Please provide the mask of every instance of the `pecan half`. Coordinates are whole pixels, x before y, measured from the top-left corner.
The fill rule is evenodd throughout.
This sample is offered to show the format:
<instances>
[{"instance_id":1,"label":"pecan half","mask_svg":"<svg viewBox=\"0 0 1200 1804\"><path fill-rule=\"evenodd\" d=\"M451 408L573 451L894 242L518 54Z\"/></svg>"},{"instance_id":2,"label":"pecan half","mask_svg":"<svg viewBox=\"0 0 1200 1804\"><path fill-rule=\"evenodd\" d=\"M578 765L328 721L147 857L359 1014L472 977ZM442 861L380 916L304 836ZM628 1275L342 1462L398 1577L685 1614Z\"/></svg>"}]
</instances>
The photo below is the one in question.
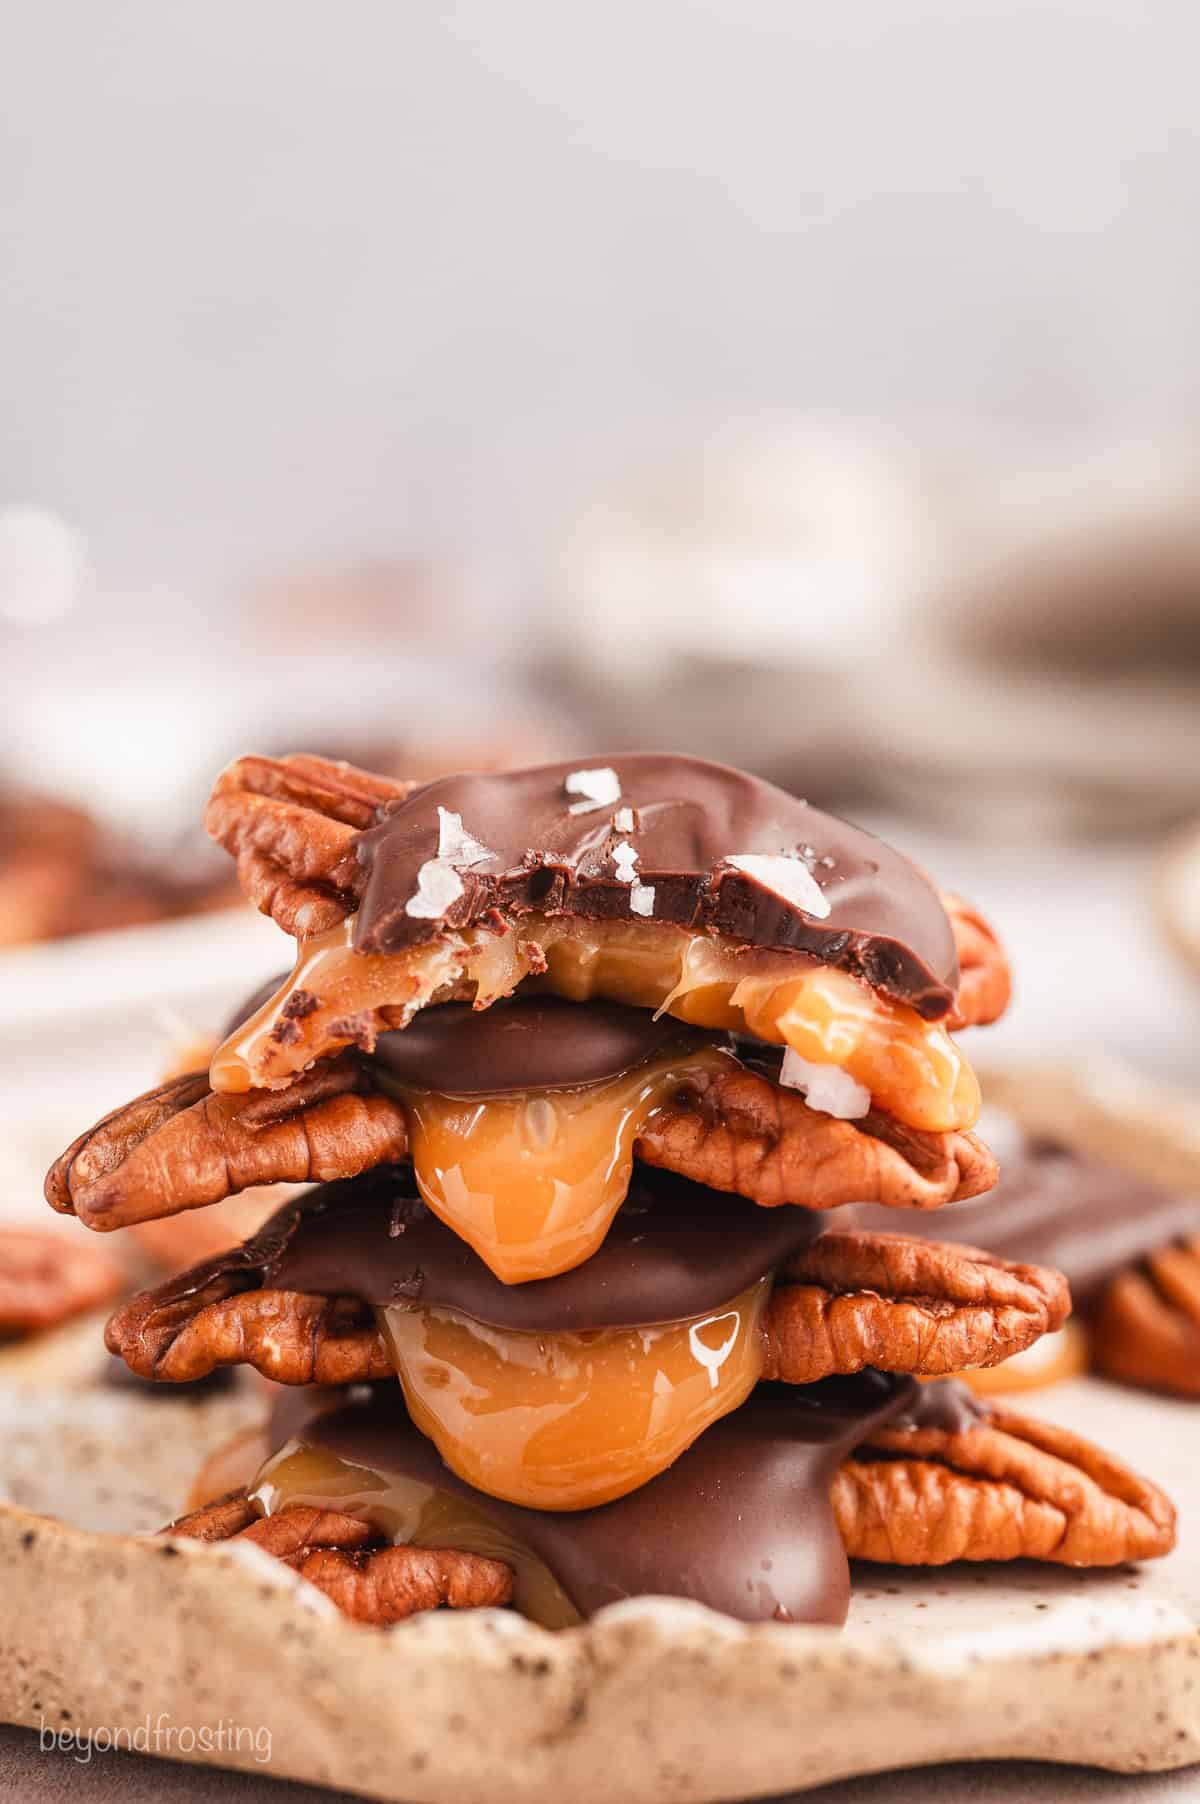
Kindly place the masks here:
<instances>
[{"instance_id":1,"label":"pecan half","mask_svg":"<svg viewBox=\"0 0 1200 1804\"><path fill-rule=\"evenodd\" d=\"M1175 1512L1167 1496L1119 1460L1067 1430L997 1410L961 1433L934 1428L891 1427L881 1430L838 1469L832 1492L835 1520L850 1556L904 1565L940 1565L956 1560L1006 1560L1022 1557L1075 1566L1102 1566L1162 1556L1175 1544Z\"/></svg>"},{"instance_id":2,"label":"pecan half","mask_svg":"<svg viewBox=\"0 0 1200 1804\"><path fill-rule=\"evenodd\" d=\"M1094 1364L1111 1376L1149 1388L1183 1396L1200 1397L1200 1235L1163 1246L1112 1278L1089 1317Z\"/></svg>"},{"instance_id":3,"label":"pecan half","mask_svg":"<svg viewBox=\"0 0 1200 1804\"><path fill-rule=\"evenodd\" d=\"M238 1273L227 1270L208 1278L206 1266L128 1300L108 1321L106 1346L141 1377L188 1383L223 1365L248 1365L278 1383L336 1385L393 1376L392 1364L371 1310L356 1299L252 1288L252 1274L239 1289Z\"/></svg>"},{"instance_id":4,"label":"pecan half","mask_svg":"<svg viewBox=\"0 0 1200 1804\"><path fill-rule=\"evenodd\" d=\"M456 1609L501 1606L511 1601L514 1574L498 1560L459 1551L386 1545L367 1522L333 1511L298 1504L269 1517L259 1516L242 1491L172 1523L163 1533L210 1542L240 1541L253 1544L283 1561L326 1594L344 1614L359 1622L383 1627L440 1606Z\"/></svg>"},{"instance_id":5,"label":"pecan half","mask_svg":"<svg viewBox=\"0 0 1200 1804\"><path fill-rule=\"evenodd\" d=\"M946 1024L952 1028L986 1025L998 1019L1008 1006L1011 993L1011 975L1009 963L1003 948L983 916L958 894L942 892L941 899L951 923L956 943L960 970L960 981L954 1009Z\"/></svg>"},{"instance_id":6,"label":"pecan half","mask_svg":"<svg viewBox=\"0 0 1200 1804\"><path fill-rule=\"evenodd\" d=\"M927 1209L981 1194L995 1184L999 1169L987 1148L972 1133L929 1133L909 1128L878 1110L858 1121L840 1120L813 1110L802 1097L745 1066L733 1064L726 1070L704 1074L652 1115L634 1145L643 1162L670 1170L715 1189L736 1193L763 1205L798 1204L818 1211L868 1199L887 1206Z\"/></svg>"},{"instance_id":7,"label":"pecan half","mask_svg":"<svg viewBox=\"0 0 1200 1804\"><path fill-rule=\"evenodd\" d=\"M995 1364L1060 1324L1069 1307L1065 1282L1055 1272L1003 1263L973 1249L909 1241L900 1236L829 1231L785 1268L767 1311L765 1376L799 1384L870 1365L887 1370L937 1376L968 1367ZM174 1381L194 1381L220 1365L249 1364L266 1377L285 1384L343 1384L392 1375L393 1367L371 1309L357 1299L260 1288L262 1271L289 1231L296 1209L288 1208L235 1258L215 1259L125 1303L108 1323L107 1346L141 1376Z\"/></svg>"},{"instance_id":8,"label":"pecan half","mask_svg":"<svg viewBox=\"0 0 1200 1804\"><path fill-rule=\"evenodd\" d=\"M316 757L300 755L277 759L253 756L241 757L220 774L204 816L207 832L235 857L239 879L248 898L287 932L302 937L327 930L356 908L361 877L352 848L357 833L373 826L379 809L420 787L415 783L396 782L353 766Z\"/></svg>"},{"instance_id":9,"label":"pecan half","mask_svg":"<svg viewBox=\"0 0 1200 1804\"><path fill-rule=\"evenodd\" d=\"M263 1184L333 1181L406 1156L407 1134L402 1107L376 1091L368 1073L350 1053L318 1064L282 1090L219 1096L211 1092L205 1072L179 1077L113 1112L74 1142L52 1166L44 1184L47 1199L59 1212L75 1212L90 1228L109 1230L211 1204L243 1189Z\"/></svg>"},{"instance_id":10,"label":"pecan half","mask_svg":"<svg viewBox=\"0 0 1200 1804\"><path fill-rule=\"evenodd\" d=\"M767 1310L767 1377L803 1384L834 1373L851 1374L870 1366L893 1372L939 1377L972 1367L995 1365L1062 1325L1070 1308L1068 1285L1058 1272L1035 1266L1012 1264L974 1248L881 1233L834 1230L822 1234L784 1268Z\"/></svg>"},{"instance_id":11,"label":"pecan half","mask_svg":"<svg viewBox=\"0 0 1200 1804\"><path fill-rule=\"evenodd\" d=\"M126 1279L120 1267L100 1247L51 1231L4 1228L0 1230L0 1336L13 1336L46 1330L97 1305L111 1301L125 1286Z\"/></svg>"},{"instance_id":12,"label":"pecan half","mask_svg":"<svg viewBox=\"0 0 1200 1804\"><path fill-rule=\"evenodd\" d=\"M375 824L377 810L419 788L420 784L396 782L351 766L303 755L277 759L249 756L236 760L219 777L204 817L207 830L236 860L239 879L248 898L287 932L299 938L326 931L358 909L366 875L355 859L354 842L357 834ZM947 1025L977 1025L995 1019L1008 1001L1008 966L1002 950L981 916L958 896L942 897L958 944L961 979L955 1010Z\"/></svg>"},{"instance_id":13,"label":"pecan half","mask_svg":"<svg viewBox=\"0 0 1200 1804\"><path fill-rule=\"evenodd\" d=\"M257 1520L258 1513L250 1501L245 1487L241 1487L212 1500L169 1524L159 1532L209 1542L220 1542L230 1539Z\"/></svg>"}]
</instances>

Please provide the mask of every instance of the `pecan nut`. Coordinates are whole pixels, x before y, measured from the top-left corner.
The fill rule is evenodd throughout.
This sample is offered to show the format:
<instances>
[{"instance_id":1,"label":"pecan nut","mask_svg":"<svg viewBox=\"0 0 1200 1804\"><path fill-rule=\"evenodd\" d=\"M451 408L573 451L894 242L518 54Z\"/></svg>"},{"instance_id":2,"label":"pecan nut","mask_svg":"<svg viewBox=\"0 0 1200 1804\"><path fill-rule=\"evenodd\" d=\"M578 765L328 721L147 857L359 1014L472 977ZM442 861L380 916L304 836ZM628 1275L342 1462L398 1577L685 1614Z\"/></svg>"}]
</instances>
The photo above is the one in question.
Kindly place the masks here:
<instances>
[{"instance_id":1,"label":"pecan nut","mask_svg":"<svg viewBox=\"0 0 1200 1804\"><path fill-rule=\"evenodd\" d=\"M352 846L357 834L374 824L379 810L420 785L394 781L343 763L301 755L277 759L249 756L238 759L219 775L204 818L208 833L234 856L243 890L256 906L297 938L323 932L357 907L361 877Z\"/></svg>"},{"instance_id":2,"label":"pecan nut","mask_svg":"<svg viewBox=\"0 0 1200 1804\"><path fill-rule=\"evenodd\" d=\"M883 1428L838 1469L832 1492L835 1519L848 1553L853 1557L904 1565L939 1565L958 1560L1007 1560L1021 1557L1074 1566L1102 1566L1162 1556L1175 1544L1175 1512L1167 1496L1120 1461L1072 1432L998 1409L960 1433L929 1427Z\"/></svg>"},{"instance_id":3,"label":"pecan nut","mask_svg":"<svg viewBox=\"0 0 1200 1804\"><path fill-rule=\"evenodd\" d=\"M118 1264L98 1246L52 1231L0 1228L0 1336L13 1336L47 1330L72 1317L111 1300L125 1288L125 1276Z\"/></svg>"},{"instance_id":4,"label":"pecan nut","mask_svg":"<svg viewBox=\"0 0 1200 1804\"><path fill-rule=\"evenodd\" d=\"M458 1551L386 1545L366 1522L334 1511L296 1504L270 1517L259 1517L243 1490L171 1524L163 1533L210 1542L243 1542L254 1544L288 1565L329 1597L346 1616L360 1622L382 1627L441 1606L455 1609L497 1607L510 1602L514 1583L511 1568L496 1559Z\"/></svg>"},{"instance_id":5,"label":"pecan nut","mask_svg":"<svg viewBox=\"0 0 1200 1804\"><path fill-rule=\"evenodd\" d=\"M1071 1307L1065 1279L1050 1269L1007 1262L974 1248L889 1234L834 1230L821 1234L785 1267L767 1308L767 1377L804 1385L831 1374L852 1374L867 1367L922 1376L943 1376L973 1367L996 1365L1061 1326Z\"/></svg>"},{"instance_id":6,"label":"pecan nut","mask_svg":"<svg viewBox=\"0 0 1200 1804\"><path fill-rule=\"evenodd\" d=\"M285 1090L226 1095L212 1094L204 1072L177 1078L107 1116L73 1143L52 1166L44 1184L47 1200L60 1212L74 1212L92 1229L110 1230L211 1204L247 1188L270 1183L326 1182L404 1158L408 1136L402 1107L379 1093L357 1059L348 1054L324 1062L296 1078Z\"/></svg>"},{"instance_id":7,"label":"pecan nut","mask_svg":"<svg viewBox=\"0 0 1200 1804\"><path fill-rule=\"evenodd\" d=\"M638 1158L713 1188L740 1194L762 1205L797 1204L820 1211L868 1199L890 1207L929 1209L980 1194L994 1185L999 1171L988 1149L972 1134L961 1132L929 1133L907 1127L878 1110L857 1121L839 1120L811 1109L802 1097L745 1066L731 1064L728 1070L704 1074L653 1114L634 1143Z\"/></svg>"},{"instance_id":8,"label":"pecan nut","mask_svg":"<svg viewBox=\"0 0 1200 1804\"><path fill-rule=\"evenodd\" d=\"M116 1311L106 1329L106 1346L141 1377L189 1383L224 1365L247 1365L277 1383L339 1385L393 1376L393 1367L371 1310L354 1298L312 1296L302 1293L236 1287L235 1275L227 1271L192 1288L190 1283L208 1268L202 1267L156 1289L139 1294Z\"/></svg>"},{"instance_id":9,"label":"pecan nut","mask_svg":"<svg viewBox=\"0 0 1200 1804\"><path fill-rule=\"evenodd\" d=\"M1108 1284L1089 1318L1094 1363L1111 1377L1180 1396L1200 1397L1200 1235L1164 1245L1116 1275Z\"/></svg>"},{"instance_id":10,"label":"pecan nut","mask_svg":"<svg viewBox=\"0 0 1200 1804\"><path fill-rule=\"evenodd\" d=\"M953 930L959 959L960 981L954 1009L947 1023L952 1028L988 1025L1005 1013L1011 994L1011 974L1008 959L998 939L982 915L968 902L954 893L943 892L941 898Z\"/></svg>"}]
</instances>

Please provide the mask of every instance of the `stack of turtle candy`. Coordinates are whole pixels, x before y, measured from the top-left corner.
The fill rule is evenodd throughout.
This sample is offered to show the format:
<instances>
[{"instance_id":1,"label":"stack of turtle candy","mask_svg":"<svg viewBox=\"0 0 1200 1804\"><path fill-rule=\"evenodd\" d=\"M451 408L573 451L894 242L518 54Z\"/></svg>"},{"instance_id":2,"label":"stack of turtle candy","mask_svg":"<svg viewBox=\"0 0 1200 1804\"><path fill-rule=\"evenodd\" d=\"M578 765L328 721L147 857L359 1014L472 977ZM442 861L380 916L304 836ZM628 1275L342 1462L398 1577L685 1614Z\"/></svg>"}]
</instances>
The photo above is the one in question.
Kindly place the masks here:
<instances>
[{"instance_id":1,"label":"stack of turtle candy","mask_svg":"<svg viewBox=\"0 0 1200 1804\"><path fill-rule=\"evenodd\" d=\"M180 1384L239 1363L289 1387L262 1430L206 1467L176 1535L249 1539L284 1559L359 1619L388 1623L425 1607L511 1604L555 1627L631 1594L687 1596L740 1618L841 1622L849 1599L848 1555L913 1565L1022 1556L1092 1566L1167 1552L1174 1514L1162 1492L1074 1434L995 1410L946 1375L1002 1362L1062 1326L1070 1302L1058 1272L932 1239L838 1225L847 1204L930 1210L987 1192L997 1166L974 1132L980 1089L949 1030L995 1019L1009 995L1006 961L983 920L880 841L740 772L690 758L645 754L407 785L314 758L242 758L219 778L207 815L251 899L298 940L295 970L237 1024L210 1064L115 1112L66 1151L46 1180L50 1203L103 1231L209 1205L254 1184L308 1184L253 1239L122 1305L107 1340L139 1375Z\"/></svg>"}]
</instances>

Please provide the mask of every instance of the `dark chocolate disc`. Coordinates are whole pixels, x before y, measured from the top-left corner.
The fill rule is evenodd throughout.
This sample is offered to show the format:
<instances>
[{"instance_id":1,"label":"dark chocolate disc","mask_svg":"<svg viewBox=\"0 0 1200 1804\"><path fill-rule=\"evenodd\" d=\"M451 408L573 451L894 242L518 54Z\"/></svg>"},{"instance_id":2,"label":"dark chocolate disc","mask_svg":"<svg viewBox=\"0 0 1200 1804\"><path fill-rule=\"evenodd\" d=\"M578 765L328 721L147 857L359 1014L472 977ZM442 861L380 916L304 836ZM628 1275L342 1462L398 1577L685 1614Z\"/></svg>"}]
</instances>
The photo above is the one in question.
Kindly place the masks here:
<instances>
[{"instance_id":1,"label":"dark chocolate disc","mask_svg":"<svg viewBox=\"0 0 1200 1804\"><path fill-rule=\"evenodd\" d=\"M355 853L368 875L353 942L362 952L395 952L453 929L539 911L602 920L639 920L718 932L749 945L802 952L846 970L933 1020L950 1011L959 978L954 934L935 890L908 860L871 835L745 773L709 761L651 753L598 757L501 774L460 774L437 779L390 806L378 825L358 836ZM431 916L419 873L443 850L461 893ZM594 806L577 792L579 777L611 771L620 793ZM748 871L728 861L749 857Z\"/></svg>"},{"instance_id":2,"label":"dark chocolate disc","mask_svg":"<svg viewBox=\"0 0 1200 1804\"><path fill-rule=\"evenodd\" d=\"M419 1201L410 1167L386 1167L316 1191L278 1213L260 1237L272 1247L261 1263L263 1287L323 1295L354 1296L376 1306L407 1301L454 1309L498 1329L555 1332L662 1325L720 1308L808 1244L825 1225L822 1215L795 1206L766 1208L638 1164L626 1200L599 1249L581 1265L555 1277L508 1286L496 1277L475 1252Z\"/></svg>"},{"instance_id":3,"label":"dark chocolate disc","mask_svg":"<svg viewBox=\"0 0 1200 1804\"><path fill-rule=\"evenodd\" d=\"M692 1030L667 1016L656 1018L650 1011L602 1001L574 1003L551 996L519 997L477 1012L468 1004L454 1003L423 1009L405 1030L381 1033L372 1060L392 1077L405 1084L457 1096L495 1095L518 1091L586 1086L612 1079L670 1045L730 1044L728 1035Z\"/></svg>"}]
</instances>

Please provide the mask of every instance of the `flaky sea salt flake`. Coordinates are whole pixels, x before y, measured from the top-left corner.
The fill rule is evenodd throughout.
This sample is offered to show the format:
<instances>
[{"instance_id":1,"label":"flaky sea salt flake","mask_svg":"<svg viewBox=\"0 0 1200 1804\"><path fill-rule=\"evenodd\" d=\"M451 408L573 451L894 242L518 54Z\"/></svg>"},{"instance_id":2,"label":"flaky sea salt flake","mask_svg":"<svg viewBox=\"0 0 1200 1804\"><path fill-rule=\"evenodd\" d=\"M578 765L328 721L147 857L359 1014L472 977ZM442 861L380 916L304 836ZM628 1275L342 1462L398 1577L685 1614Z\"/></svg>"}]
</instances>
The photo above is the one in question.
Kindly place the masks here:
<instances>
[{"instance_id":1,"label":"flaky sea salt flake","mask_svg":"<svg viewBox=\"0 0 1200 1804\"><path fill-rule=\"evenodd\" d=\"M643 917L652 917L655 900L655 887L635 880L630 891L630 905L631 913Z\"/></svg>"},{"instance_id":2,"label":"flaky sea salt flake","mask_svg":"<svg viewBox=\"0 0 1200 1804\"><path fill-rule=\"evenodd\" d=\"M727 857L725 862L784 900L812 917L823 919L831 913L831 905L812 873L801 859L780 855L738 854Z\"/></svg>"},{"instance_id":3,"label":"flaky sea salt flake","mask_svg":"<svg viewBox=\"0 0 1200 1804\"><path fill-rule=\"evenodd\" d=\"M803 1092L811 1109L841 1119L860 1119L870 1111L871 1093L841 1067L804 1060L790 1048L785 1052L780 1072L780 1084Z\"/></svg>"},{"instance_id":4,"label":"flaky sea salt flake","mask_svg":"<svg viewBox=\"0 0 1200 1804\"><path fill-rule=\"evenodd\" d=\"M439 859L425 861L418 871L417 891L405 902L405 914L412 918L436 920L440 918L465 892L461 879L451 865Z\"/></svg>"},{"instance_id":5,"label":"flaky sea salt flake","mask_svg":"<svg viewBox=\"0 0 1200 1804\"><path fill-rule=\"evenodd\" d=\"M439 824L438 860L455 867L469 868L490 860L496 855L464 829L462 818L458 813L444 809L439 805L437 809Z\"/></svg>"},{"instance_id":6,"label":"flaky sea salt flake","mask_svg":"<svg viewBox=\"0 0 1200 1804\"><path fill-rule=\"evenodd\" d=\"M633 884L637 878L636 867L639 855L635 849L626 841L621 841L613 849L612 858L619 881Z\"/></svg>"},{"instance_id":7,"label":"flaky sea salt flake","mask_svg":"<svg viewBox=\"0 0 1200 1804\"><path fill-rule=\"evenodd\" d=\"M563 781L567 795L580 798L569 803L569 814L576 815L594 811L615 804L621 797L620 782L616 772L610 767L600 767L592 769L582 769L569 773Z\"/></svg>"}]
</instances>

